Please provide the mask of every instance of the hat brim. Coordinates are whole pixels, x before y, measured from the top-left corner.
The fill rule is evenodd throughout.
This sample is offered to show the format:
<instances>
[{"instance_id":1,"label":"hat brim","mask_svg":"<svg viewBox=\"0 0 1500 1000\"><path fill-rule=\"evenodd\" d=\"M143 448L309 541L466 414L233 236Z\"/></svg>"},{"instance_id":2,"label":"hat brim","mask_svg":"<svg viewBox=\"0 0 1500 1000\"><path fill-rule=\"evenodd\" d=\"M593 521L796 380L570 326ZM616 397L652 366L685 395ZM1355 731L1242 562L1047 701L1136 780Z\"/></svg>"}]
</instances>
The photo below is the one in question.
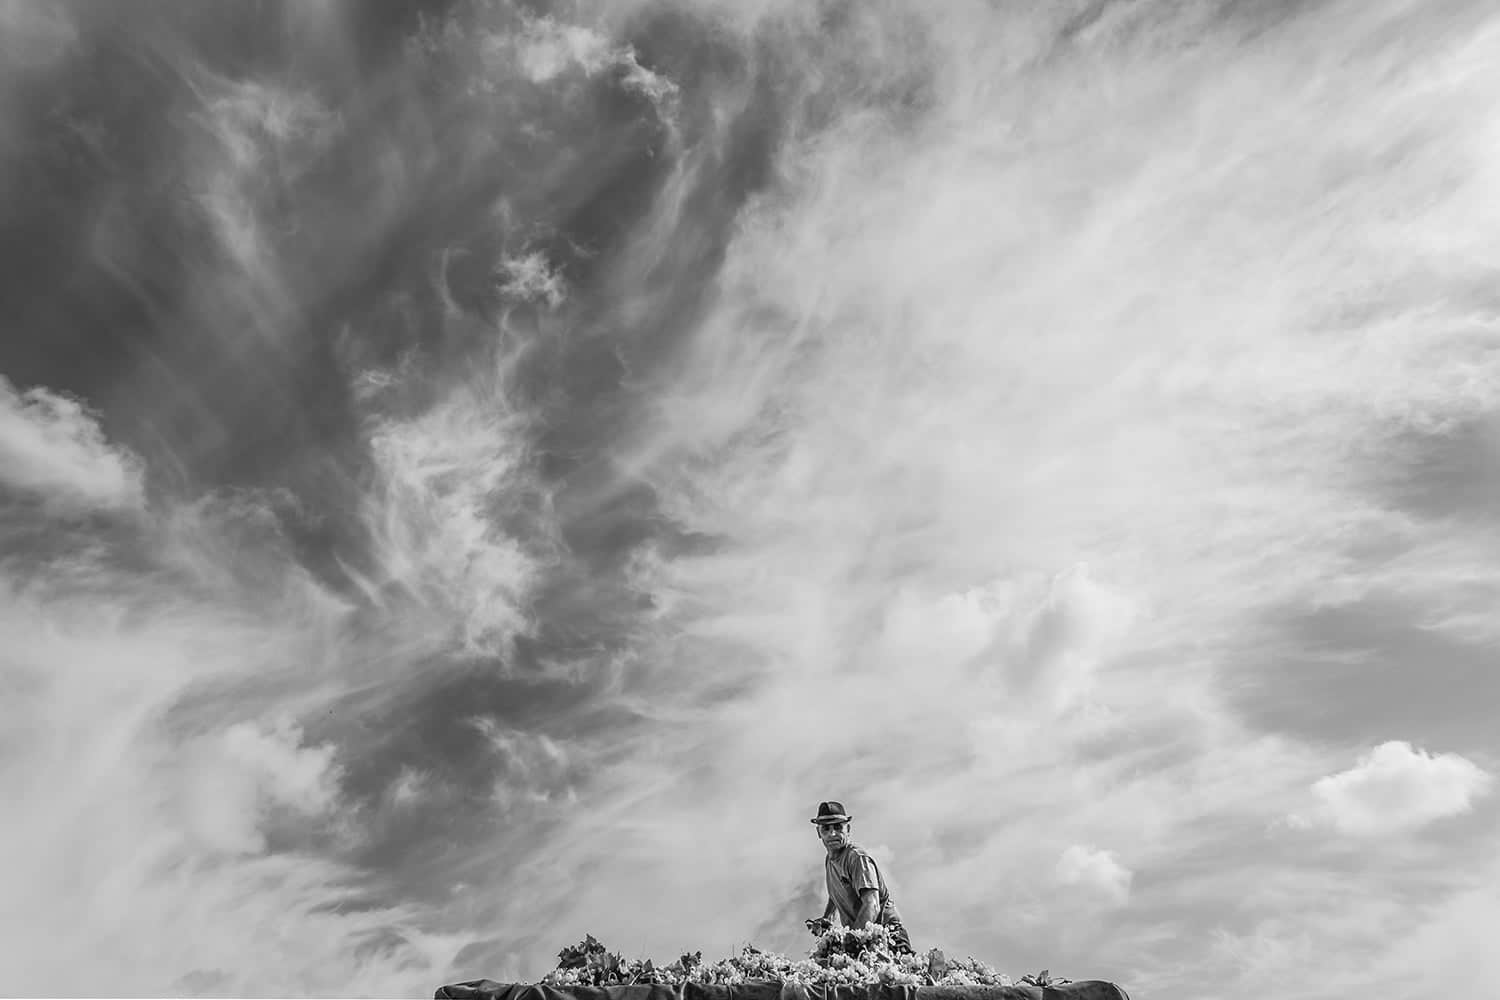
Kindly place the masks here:
<instances>
[{"instance_id":1,"label":"hat brim","mask_svg":"<svg viewBox=\"0 0 1500 1000\"><path fill-rule=\"evenodd\" d=\"M840 814L838 815L828 815L812 818L810 822L819 826L828 824L848 822L852 820L852 816Z\"/></svg>"}]
</instances>

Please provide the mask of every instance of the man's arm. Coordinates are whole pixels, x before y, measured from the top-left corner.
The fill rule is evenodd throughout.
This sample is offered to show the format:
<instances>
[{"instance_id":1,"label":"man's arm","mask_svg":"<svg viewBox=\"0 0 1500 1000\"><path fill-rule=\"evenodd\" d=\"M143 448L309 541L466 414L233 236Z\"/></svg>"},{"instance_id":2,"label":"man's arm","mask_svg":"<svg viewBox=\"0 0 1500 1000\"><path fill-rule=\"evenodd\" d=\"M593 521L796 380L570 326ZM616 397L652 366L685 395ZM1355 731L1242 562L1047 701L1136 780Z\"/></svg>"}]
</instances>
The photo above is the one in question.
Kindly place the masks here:
<instances>
[{"instance_id":1,"label":"man's arm","mask_svg":"<svg viewBox=\"0 0 1500 1000\"><path fill-rule=\"evenodd\" d=\"M866 928L876 922L880 909L879 892L877 888L865 888L860 891L860 905L854 921L854 929L858 930Z\"/></svg>"},{"instance_id":2,"label":"man's arm","mask_svg":"<svg viewBox=\"0 0 1500 1000\"><path fill-rule=\"evenodd\" d=\"M814 935L820 935L827 932L833 926L832 918L836 913L836 907L830 895L823 916L805 921L808 928Z\"/></svg>"}]
</instances>

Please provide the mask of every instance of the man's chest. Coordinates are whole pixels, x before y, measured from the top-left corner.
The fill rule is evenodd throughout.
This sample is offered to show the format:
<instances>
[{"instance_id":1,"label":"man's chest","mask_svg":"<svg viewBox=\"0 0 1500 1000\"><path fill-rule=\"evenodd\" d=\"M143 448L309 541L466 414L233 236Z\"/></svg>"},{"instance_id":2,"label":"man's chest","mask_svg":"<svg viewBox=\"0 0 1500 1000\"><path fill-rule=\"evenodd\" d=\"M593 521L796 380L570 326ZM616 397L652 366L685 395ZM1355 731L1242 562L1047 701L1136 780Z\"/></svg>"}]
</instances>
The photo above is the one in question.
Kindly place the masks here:
<instances>
[{"instance_id":1,"label":"man's chest","mask_svg":"<svg viewBox=\"0 0 1500 1000\"><path fill-rule=\"evenodd\" d=\"M836 858L830 857L825 860L825 871L829 883L850 886L854 881L854 876L850 864L850 860L858 860L847 853Z\"/></svg>"}]
</instances>

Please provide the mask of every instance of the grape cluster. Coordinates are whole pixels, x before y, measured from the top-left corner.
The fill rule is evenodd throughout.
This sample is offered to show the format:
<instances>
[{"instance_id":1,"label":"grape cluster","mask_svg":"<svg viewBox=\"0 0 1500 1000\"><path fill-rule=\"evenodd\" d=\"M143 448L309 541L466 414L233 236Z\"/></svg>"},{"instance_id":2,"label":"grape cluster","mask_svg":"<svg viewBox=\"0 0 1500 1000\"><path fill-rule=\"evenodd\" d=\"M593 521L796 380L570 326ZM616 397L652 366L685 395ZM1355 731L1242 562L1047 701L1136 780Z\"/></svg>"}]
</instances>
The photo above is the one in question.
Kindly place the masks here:
<instances>
[{"instance_id":1,"label":"grape cluster","mask_svg":"<svg viewBox=\"0 0 1500 1000\"><path fill-rule=\"evenodd\" d=\"M686 953L669 965L657 966L650 960L626 960L606 948L592 936L559 952L559 966L542 977L541 984L555 987L648 984L678 985L689 982L710 985L733 985L761 981L777 981L820 989L838 986L898 985L903 986L1010 986L1013 981L973 958L949 959L936 947L925 955L898 954L893 950L886 929L878 926L863 930L833 928L819 936L806 958L794 960L747 945L739 955L704 963L701 952ZM1021 981L1035 981L1030 975Z\"/></svg>"}]
</instances>

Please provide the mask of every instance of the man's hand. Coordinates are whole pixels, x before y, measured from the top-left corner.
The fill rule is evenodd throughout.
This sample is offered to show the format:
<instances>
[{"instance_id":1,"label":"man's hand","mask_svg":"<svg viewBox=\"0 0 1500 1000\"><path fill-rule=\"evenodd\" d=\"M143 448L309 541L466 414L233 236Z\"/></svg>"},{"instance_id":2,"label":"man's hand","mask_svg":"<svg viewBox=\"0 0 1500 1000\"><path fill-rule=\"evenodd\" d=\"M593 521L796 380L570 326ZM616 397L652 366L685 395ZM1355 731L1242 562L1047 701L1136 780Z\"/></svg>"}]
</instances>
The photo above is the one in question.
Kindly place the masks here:
<instances>
[{"instance_id":1,"label":"man's hand","mask_svg":"<svg viewBox=\"0 0 1500 1000\"><path fill-rule=\"evenodd\" d=\"M832 922L827 918L820 918L805 920L806 925L814 936L820 936L832 928Z\"/></svg>"}]
</instances>

